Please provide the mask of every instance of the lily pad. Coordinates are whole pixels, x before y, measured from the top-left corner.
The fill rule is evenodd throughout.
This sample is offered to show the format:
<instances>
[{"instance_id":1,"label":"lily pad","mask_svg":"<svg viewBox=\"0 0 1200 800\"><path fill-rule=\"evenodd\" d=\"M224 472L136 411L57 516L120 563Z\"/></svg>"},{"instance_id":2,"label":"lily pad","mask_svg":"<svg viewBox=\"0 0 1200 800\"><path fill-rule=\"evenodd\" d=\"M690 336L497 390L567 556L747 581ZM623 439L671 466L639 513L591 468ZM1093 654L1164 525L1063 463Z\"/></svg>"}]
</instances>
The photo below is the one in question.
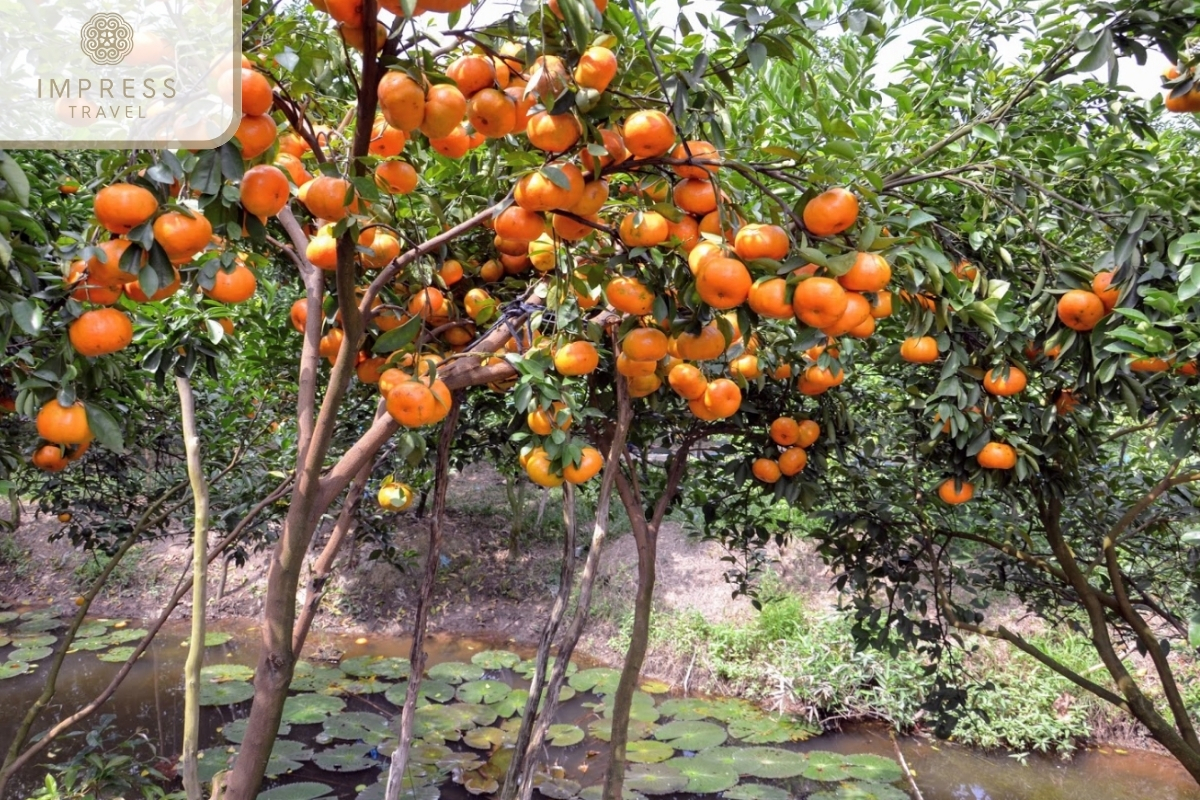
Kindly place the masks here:
<instances>
[{"instance_id":1,"label":"lily pad","mask_svg":"<svg viewBox=\"0 0 1200 800\"><path fill-rule=\"evenodd\" d=\"M493 750L508 742L514 741L515 737L500 728L490 726L472 729L463 734L463 743L470 747L482 750Z\"/></svg>"},{"instance_id":2,"label":"lily pad","mask_svg":"<svg viewBox=\"0 0 1200 800\"><path fill-rule=\"evenodd\" d=\"M121 663L127 661L133 654L136 648L132 646L123 646L119 647L115 647L105 652L99 654L97 658L101 661L109 663Z\"/></svg>"},{"instance_id":3,"label":"lily pad","mask_svg":"<svg viewBox=\"0 0 1200 800\"><path fill-rule=\"evenodd\" d=\"M571 676L568 680L569 685L579 691L590 691L599 695L606 695L615 693L620 679L620 671L609 668L598 667L582 670Z\"/></svg>"},{"instance_id":4,"label":"lily pad","mask_svg":"<svg viewBox=\"0 0 1200 800\"><path fill-rule=\"evenodd\" d=\"M644 739L651 735L657 727L654 723L631 719L626 732L628 742ZM602 717L592 721L589 725L589 734L598 739L606 742L611 741L612 729L612 720L608 717Z\"/></svg>"},{"instance_id":5,"label":"lily pad","mask_svg":"<svg viewBox=\"0 0 1200 800\"><path fill-rule=\"evenodd\" d=\"M900 780L904 773L899 763L893 759L872 754L857 754L843 757L843 765L850 778L861 781L880 783L890 783Z\"/></svg>"},{"instance_id":6,"label":"lily pad","mask_svg":"<svg viewBox=\"0 0 1200 800\"><path fill-rule=\"evenodd\" d=\"M650 679L642 682L638 688L650 694L664 694L670 691L671 685L659 680Z\"/></svg>"},{"instance_id":7,"label":"lily pad","mask_svg":"<svg viewBox=\"0 0 1200 800\"><path fill-rule=\"evenodd\" d=\"M459 740L463 731L482 725L487 725L496 719L493 711L489 720L487 714L479 715L479 710L487 707L471 704L456 704L452 705L428 705L417 709L414 715L414 737L433 741L446 740L455 741Z\"/></svg>"},{"instance_id":8,"label":"lily pad","mask_svg":"<svg viewBox=\"0 0 1200 800\"><path fill-rule=\"evenodd\" d=\"M694 751L698 751L721 744L726 740L727 736L725 729L715 723L700 721L677 721L659 727L653 734L657 740L668 742L677 749Z\"/></svg>"},{"instance_id":9,"label":"lily pad","mask_svg":"<svg viewBox=\"0 0 1200 800\"><path fill-rule=\"evenodd\" d=\"M247 681L226 681L219 683L202 683L200 689L199 705L207 707L232 705L250 700L254 695L254 686Z\"/></svg>"},{"instance_id":10,"label":"lily pad","mask_svg":"<svg viewBox=\"0 0 1200 800\"><path fill-rule=\"evenodd\" d=\"M438 744L418 741L411 744L409 752L409 761L418 764L436 764L454 751L442 744Z\"/></svg>"},{"instance_id":11,"label":"lily pad","mask_svg":"<svg viewBox=\"0 0 1200 800\"><path fill-rule=\"evenodd\" d=\"M422 681L418 690L418 705L424 705L420 700L444 703L454 699L456 692L455 687L443 682L426 679ZM399 683L391 685L385 692L385 699L397 706L402 706L405 701L408 685L407 680Z\"/></svg>"},{"instance_id":12,"label":"lily pad","mask_svg":"<svg viewBox=\"0 0 1200 800\"><path fill-rule=\"evenodd\" d=\"M292 680L289 688L295 691L304 692L320 692L341 681L345 680L346 676L340 669L320 666L316 666L306 661L301 661L296 664Z\"/></svg>"},{"instance_id":13,"label":"lily pad","mask_svg":"<svg viewBox=\"0 0 1200 800\"><path fill-rule=\"evenodd\" d=\"M668 766L673 766L688 779L686 791L690 793L707 794L724 791L736 785L738 781L738 774L732 768L715 760L705 758L703 754L692 757L676 757L664 763ZM680 723L684 724L703 724L701 723Z\"/></svg>"},{"instance_id":14,"label":"lily pad","mask_svg":"<svg viewBox=\"0 0 1200 800\"><path fill-rule=\"evenodd\" d=\"M438 800L440 796L440 787L436 785L420 784L414 784L410 782L403 782L397 800ZM384 800L388 773L384 772L377 782L365 788L356 795L355 800Z\"/></svg>"},{"instance_id":15,"label":"lily pad","mask_svg":"<svg viewBox=\"0 0 1200 800\"><path fill-rule=\"evenodd\" d=\"M503 700L490 706L496 712L498 716L506 719L518 715L523 716L524 710L529 697L528 691L524 689L513 689L509 693Z\"/></svg>"},{"instance_id":16,"label":"lily pad","mask_svg":"<svg viewBox=\"0 0 1200 800\"><path fill-rule=\"evenodd\" d=\"M866 782L852 782L843 784L834 790L826 790L809 795L808 800L909 800L909 794L895 787L885 784Z\"/></svg>"},{"instance_id":17,"label":"lily pad","mask_svg":"<svg viewBox=\"0 0 1200 800\"><path fill-rule=\"evenodd\" d=\"M666 761L675 755L675 748L663 742L651 740L629 741L626 748L626 759L629 763L640 764L658 763Z\"/></svg>"},{"instance_id":18,"label":"lily pad","mask_svg":"<svg viewBox=\"0 0 1200 800\"><path fill-rule=\"evenodd\" d=\"M654 698L649 694L639 691L635 691L632 698L630 712L630 719L650 723L656 722L660 716L660 711L655 705ZM610 697L594 706L597 713L606 716L610 716L612 709L612 698Z\"/></svg>"},{"instance_id":19,"label":"lily pad","mask_svg":"<svg viewBox=\"0 0 1200 800\"><path fill-rule=\"evenodd\" d=\"M627 768L624 782L626 787L634 791L649 795L658 795L675 793L684 790L688 783L688 778L673 766L663 763L654 764L635 764Z\"/></svg>"},{"instance_id":20,"label":"lily pad","mask_svg":"<svg viewBox=\"0 0 1200 800\"><path fill-rule=\"evenodd\" d=\"M456 695L460 701L468 703L476 703L493 704L501 701L511 692L511 687L506 683L494 680L475 680L464 683L458 687Z\"/></svg>"},{"instance_id":21,"label":"lily pad","mask_svg":"<svg viewBox=\"0 0 1200 800\"><path fill-rule=\"evenodd\" d=\"M691 721L700 720L712 717L713 705L711 701L699 698L671 698L666 700L659 706L659 710L662 715L681 721Z\"/></svg>"},{"instance_id":22,"label":"lily pad","mask_svg":"<svg viewBox=\"0 0 1200 800\"><path fill-rule=\"evenodd\" d=\"M0 680L4 680L26 674L33 671L34 665L28 662L14 661L7 661L0 664Z\"/></svg>"},{"instance_id":23,"label":"lily pad","mask_svg":"<svg viewBox=\"0 0 1200 800\"><path fill-rule=\"evenodd\" d=\"M803 754L779 748L765 747L751 747L749 748L730 748L734 755L733 767L741 776L765 779L780 779L800 776L807 766L807 757Z\"/></svg>"},{"instance_id":24,"label":"lily pad","mask_svg":"<svg viewBox=\"0 0 1200 800\"><path fill-rule=\"evenodd\" d=\"M62 616L62 609L52 606L44 608L31 610L21 613L19 619L26 620L50 619Z\"/></svg>"},{"instance_id":25,"label":"lily pad","mask_svg":"<svg viewBox=\"0 0 1200 800\"><path fill-rule=\"evenodd\" d=\"M483 667L465 662L450 661L437 664L429 668L427 675L432 679L446 682L450 684L457 685L467 681L477 680L483 677L485 671Z\"/></svg>"},{"instance_id":26,"label":"lily pad","mask_svg":"<svg viewBox=\"0 0 1200 800\"><path fill-rule=\"evenodd\" d=\"M227 741L238 744L243 741L249 719L243 718L235 720L224 725L221 731L222 734ZM284 723L279 726L278 735L279 737L287 736L291 730L291 725Z\"/></svg>"},{"instance_id":27,"label":"lily pad","mask_svg":"<svg viewBox=\"0 0 1200 800\"><path fill-rule=\"evenodd\" d=\"M365 655L344 660L339 665L342 671L348 675L356 677L373 677L391 680L405 679L409 676L411 669L408 659L375 655Z\"/></svg>"},{"instance_id":28,"label":"lily pad","mask_svg":"<svg viewBox=\"0 0 1200 800\"><path fill-rule=\"evenodd\" d=\"M596 784L585 788L579 794L580 800L602 800L603 796L603 784ZM627 786L623 788L622 794L623 800L645 800L645 796L633 790Z\"/></svg>"},{"instance_id":29,"label":"lily pad","mask_svg":"<svg viewBox=\"0 0 1200 800\"><path fill-rule=\"evenodd\" d=\"M7 661L16 661L35 662L43 659L53 654L55 650L51 647L21 647L11 651L7 657Z\"/></svg>"},{"instance_id":30,"label":"lily pad","mask_svg":"<svg viewBox=\"0 0 1200 800\"><path fill-rule=\"evenodd\" d=\"M334 790L330 787L324 784L313 782L299 782L284 785L259 793L256 800L316 800L320 798L328 798Z\"/></svg>"},{"instance_id":31,"label":"lily pad","mask_svg":"<svg viewBox=\"0 0 1200 800\"><path fill-rule=\"evenodd\" d=\"M368 755L375 747L369 744L349 744L339 746L317 753L312 759L314 764L324 770L342 773L362 771L377 766L378 762Z\"/></svg>"},{"instance_id":32,"label":"lily pad","mask_svg":"<svg viewBox=\"0 0 1200 800\"><path fill-rule=\"evenodd\" d=\"M310 761L314 756L314 752L303 743L298 741L277 738L273 744L271 754L271 759L285 759L293 761Z\"/></svg>"},{"instance_id":33,"label":"lily pad","mask_svg":"<svg viewBox=\"0 0 1200 800\"><path fill-rule=\"evenodd\" d=\"M849 774L845 768L845 757L839 754L823 751L810 751L806 754L807 764L801 775L806 779L827 782L848 780Z\"/></svg>"},{"instance_id":34,"label":"lily pad","mask_svg":"<svg viewBox=\"0 0 1200 800\"><path fill-rule=\"evenodd\" d=\"M66 623L60 619L48 618L36 618L23 622L17 626L16 631L24 633L42 633L55 630L66 627Z\"/></svg>"},{"instance_id":35,"label":"lily pad","mask_svg":"<svg viewBox=\"0 0 1200 800\"><path fill-rule=\"evenodd\" d=\"M752 719L734 720L727 723L730 736L749 744L767 744L806 740L821 732L805 721L792 718L764 716Z\"/></svg>"},{"instance_id":36,"label":"lily pad","mask_svg":"<svg viewBox=\"0 0 1200 800\"><path fill-rule=\"evenodd\" d=\"M128 642L141 640L148 634L148 630L139 628L135 629L125 629L114 630L105 636L113 645L119 645Z\"/></svg>"},{"instance_id":37,"label":"lily pad","mask_svg":"<svg viewBox=\"0 0 1200 800\"><path fill-rule=\"evenodd\" d=\"M343 711L345 707L345 701L338 697L318 694L302 694L286 698L283 708L282 721L292 724L305 724L322 723L328 717Z\"/></svg>"},{"instance_id":38,"label":"lily pad","mask_svg":"<svg viewBox=\"0 0 1200 800\"><path fill-rule=\"evenodd\" d=\"M210 782L217 773L230 767L237 753L226 747L213 747L199 751L197 755L197 763L200 781L204 783Z\"/></svg>"},{"instance_id":39,"label":"lily pad","mask_svg":"<svg viewBox=\"0 0 1200 800\"><path fill-rule=\"evenodd\" d=\"M487 670L510 669L516 667L521 661L520 656L515 653L504 650L486 650L473 655L470 662Z\"/></svg>"},{"instance_id":40,"label":"lily pad","mask_svg":"<svg viewBox=\"0 0 1200 800\"><path fill-rule=\"evenodd\" d=\"M576 725L564 724L553 724L548 728L546 738L548 742L551 746L566 747L577 744L583 740L585 735L583 729Z\"/></svg>"},{"instance_id":41,"label":"lily pad","mask_svg":"<svg viewBox=\"0 0 1200 800\"><path fill-rule=\"evenodd\" d=\"M366 676L358 678L343 675L342 677L317 690L319 693L337 696L352 695L362 695L380 693L384 693L394 685L390 682L382 680L374 676Z\"/></svg>"},{"instance_id":42,"label":"lily pad","mask_svg":"<svg viewBox=\"0 0 1200 800\"><path fill-rule=\"evenodd\" d=\"M558 777L545 772L537 772L533 778L534 787L544 796L556 800L569 800L577 795L581 789L581 784L564 776Z\"/></svg>"},{"instance_id":43,"label":"lily pad","mask_svg":"<svg viewBox=\"0 0 1200 800\"><path fill-rule=\"evenodd\" d=\"M5 624L17 620L20 616L17 612L7 611L0 611L0 624Z\"/></svg>"},{"instance_id":44,"label":"lily pad","mask_svg":"<svg viewBox=\"0 0 1200 800\"><path fill-rule=\"evenodd\" d=\"M499 790L499 783L496 776L480 770L472 770L461 775L461 779L456 779L471 795L494 794Z\"/></svg>"},{"instance_id":45,"label":"lily pad","mask_svg":"<svg viewBox=\"0 0 1200 800\"><path fill-rule=\"evenodd\" d=\"M789 792L779 787L756 783L749 783L736 786L726 791L723 796L727 800L791 800L792 796Z\"/></svg>"},{"instance_id":46,"label":"lily pad","mask_svg":"<svg viewBox=\"0 0 1200 800\"><path fill-rule=\"evenodd\" d=\"M75 639L90 638L106 635L108 629L104 624L96 622L86 622L79 627L75 634Z\"/></svg>"},{"instance_id":47,"label":"lily pad","mask_svg":"<svg viewBox=\"0 0 1200 800\"><path fill-rule=\"evenodd\" d=\"M49 634L18 634L11 637L11 644L15 647L20 648L24 647L29 648L44 647L53 646L58 640L57 636Z\"/></svg>"},{"instance_id":48,"label":"lily pad","mask_svg":"<svg viewBox=\"0 0 1200 800\"><path fill-rule=\"evenodd\" d=\"M108 648L111 644L106 635L103 637L98 637L77 639L72 642L69 652L84 651L96 651Z\"/></svg>"},{"instance_id":49,"label":"lily pad","mask_svg":"<svg viewBox=\"0 0 1200 800\"><path fill-rule=\"evenodd\" d=\"M212 647L222 645L233 639L233 633L213 631L205 633L205 647ZM181 641L181 647L186 647L190 646L190 639L185 639Z\"/></svg>"},{"instance_id":50,"label":"lily pad","mask_svg":"<svg viewBox=\"0 0 1200 800\"><path fill-rule=\"evenodd\" d=\"M254 669L245 665L233 664L218 664L201 667L201 680L210 683L218 683L232 681L248 681L252 679L254 674Z\"/></svg>"},{"instance_id":51,"label":"lily pad","mask_svg":"<svg viewBox=\"0 0 1200 800\"><path fill-rule=\"evenodd\" d=\"M0 633L0 647L6 646L10 644L12 640L7 634Z\"/></svg>"},{"instance_id":52,"label":"lily pad","mask_svg":"<svg viewBox=\"0 0 1200 800\"><path fill-rule=\"evenodd\" d=\"M361 712L342 712L323 721L323 732L332 739L355 742L361 741L375 746L391 735L387 721L380 713Z\"/></svg>"},{"instance_id":53,"label":"lily pad","mask_svg":"<svg viewBox=\"0 0 1200 800\"><path fill-rule=\"evenodd\" d=\"M536 660L532 659L528 659L520 662L517 666L513 668L515 672L525 678L532 678L536 664ZM566 676L572 676L578 672L578 666L573 662L569 662L566 669ZM557 659L553 656L548 658L546 669L548 675L552 669Z\"/></svg>"}]
</instances>

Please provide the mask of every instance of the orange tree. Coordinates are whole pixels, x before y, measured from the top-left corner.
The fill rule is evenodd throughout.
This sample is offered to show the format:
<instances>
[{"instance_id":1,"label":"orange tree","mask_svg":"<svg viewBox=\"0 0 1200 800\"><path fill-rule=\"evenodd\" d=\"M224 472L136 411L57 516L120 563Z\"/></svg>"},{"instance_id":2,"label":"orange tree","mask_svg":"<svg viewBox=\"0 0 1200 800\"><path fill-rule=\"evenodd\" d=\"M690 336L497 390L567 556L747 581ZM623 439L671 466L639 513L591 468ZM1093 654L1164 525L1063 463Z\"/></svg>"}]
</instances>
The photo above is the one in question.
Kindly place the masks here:
<instances>
[{"instance_id":1,"label":"orange tree","mask_svg":"<svg viewBox=\"0 0 1200 800\"><path fill-rule=\"evenodd\" d=\"M1193 209L1182 199L1191 166L1161 147L1189 139L1187 129L1157 136L1159 100L1145 108L1109 84L1061 79L1160 47L1179 65L1166 93L1174 108L1193 91L1191 57L1178 49L1198 20L1186 3L1073 5L1057 16L1016 2L1002 8L725 2L718 13L680 17L676 39L652 28L643 8L564 0L490 18L459 0L324 0L317 11L256 8L241 69L244 116L235 141L211 151L142 153L103 161L93 226L67 280L9 271L0 301L39 350L32 358L48 386L15 375L16 405L52 447L118 446L99 377L143 323L162 328L152 309L201 302L209 339L160 350L159 371L215 362L228 306L288 317L303 339L298 358L274 348L296 374L287 427L295 439L294 486L271 562L252 716L225 796L242 799L257 792L313 605L297 624L296 593L318 520L341 497L362 491L379 451L402 430L399 451L414 453L429 427L438 425L429 563L435 564L451 446L465 393L506 390L529 429L519 458L530 479L543 485L584 483L603 472L629 514L640 553L634 633L614 706L614 757L605 796L621 792L624 725L648 635L656 530L679 493L691 449L704 439L729 435L749 474L786 499L816 496L851 420L879 414L870 375L915 376L906 394L950 422L956 445L926 449L943 474L969 479L980 429L967 438L971 399L1051 392L1024 366L1029 338L1075 370L1071 396L1103 405L1141 384L1127 374L1129 354L1183 367L1195 355L1190 320ZM933 29L901 66L907 80L880 90L865 80L890 23L927 13ZM1018 484L1043 474L1036 446L1018 442L1020 455L997 447L993 468L1013 461ZM1036 21L1022 60L1006 66L988 44ZM1157 380L1175 394L1187 376L1165 370ZM956 502L971 490L953 478L942 496ZM430 598L423 590L416 620L421 634ZM1075 459L1085 445L1067 436L1062 445ZM379 389L372 413L361 383ZM641 465L625 449L626 436L640 448ZM43 251L34 270L62 255ZM405 735L394 774L403 775Z\"/></svg>"}]
</instances>

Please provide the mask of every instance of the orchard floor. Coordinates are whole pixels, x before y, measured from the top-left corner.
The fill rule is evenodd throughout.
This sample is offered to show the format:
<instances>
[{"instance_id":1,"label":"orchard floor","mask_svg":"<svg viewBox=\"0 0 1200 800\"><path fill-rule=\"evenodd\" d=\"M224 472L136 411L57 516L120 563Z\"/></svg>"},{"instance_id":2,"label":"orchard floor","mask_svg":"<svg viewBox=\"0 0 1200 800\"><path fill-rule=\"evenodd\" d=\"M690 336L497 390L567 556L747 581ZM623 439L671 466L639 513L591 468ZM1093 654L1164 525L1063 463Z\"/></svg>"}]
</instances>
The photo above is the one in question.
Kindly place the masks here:
<instances>
[{"instance_id":1,"label":"orchard floor","mask_svg":"<svg viewBox=\"0 0 1200 800\"><path fill-rule=\"evenodd\" d=\"M680 523L669 520L660 534L654 630L644 672L685 691L742 695L774 708L822 721L828 729L846 720L877 718L904 730L921 729L920 663L913 657L898 665L879 653L856 653L828 572L804 543L773 552L767 582L773 595L786 598L771 614L759 614L746 598L732 598L721 546L691 538ZM535 644L559 583L562 525L557 492L547 502L540 530L525 533L516 558L507 551L511 512L502 479L492 468L474 467L455 477L450 487L443 553L430 630L455 635L484 634L523 644ZM996 685L978 694L988 715L985 723L961 725L958 739L977 746L1069 751L1075 746L1152 747L1122 715L1053 676L1029 677L1041 667L987 641L967 662L977 676ZM344 558L313 627L331 632L402 636L410 629L428 523L411 511L387 518L396 552L411 551L403 569L368 557L376 545L363 540ZM97 567L65 540L47 541L62 525L54 516L26 507L12 546L0 543L0 600L68 605ZM183 531L140 546L114 574L114 585L96 599L94 615L133 618L155 616L191 559ZM592 620L578 650L601 662L619 666L632 605L637 553L624 516L615 508L613 528L594 598ZM260 613L266 586L268 552L254 553L243 567L230 565L223 594L218 601L219 565L210 580L210 618L252 618ZM1055 635L1012 608L1004 620L1029 635ZM1068 655L1083 669L1092 668L1095 656L1079 643ZM532 529L542 494L529 488L524 511ZM580 542L590 540L590 518L581 513ZM191 610L183 604L174 616L185 619ZM317 546L323 544L328 525L318 533ZM1035 698L1030 695L1031 683L1043 688Z\"/></svg>"}]
</instances>

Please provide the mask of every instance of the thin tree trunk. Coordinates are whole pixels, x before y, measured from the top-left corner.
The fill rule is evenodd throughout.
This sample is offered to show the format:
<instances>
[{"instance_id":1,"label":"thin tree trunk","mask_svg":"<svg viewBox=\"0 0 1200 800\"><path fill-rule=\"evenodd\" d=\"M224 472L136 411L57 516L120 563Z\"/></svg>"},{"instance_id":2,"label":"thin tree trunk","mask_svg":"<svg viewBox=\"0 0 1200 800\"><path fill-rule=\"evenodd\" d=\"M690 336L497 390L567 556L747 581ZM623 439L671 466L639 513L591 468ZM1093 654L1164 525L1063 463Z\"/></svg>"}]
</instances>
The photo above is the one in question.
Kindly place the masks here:
<instances>
[{"instance_id":1,"label":"thin tree trunk","mask_svg":"<svg viewBox=\"0 0 1200 800\"><path fill-rule=\"evenodd\" d=\"M387 785L385 789L385 800L397 800L401 792L413 730L414 716L425 665L424 647L429 611L432 605L443 534L443 522L449 478L449 452L460 410L461 392L455 392L452 405L439 438L435 476L434 502L425 567L415 615L412 645L410 653L410 674L404 703L402 707L399 742L392 756Z\"/></svg>"},{"instance_id":2,"label":"thin tree trunk","mask_svg":"<svg viewBox=\"0 0 1200 800\"><path fill-rule=\"evenodd\" d=\"M519 780L524 773L524 761L529 754L527 750L533 726L539 715L538 709L545 685L549 654L568 604L574 576L576 523L575 512L575 490L573 484L563 483L563 515L565 531L559 587L549 616L543 629L537 653L529 694L516 741L514 754L507 771L500 800L513 800L519 789ZM553 716L552 698L548 695L542 715Z\"/></svg>"},{"instance_id":3,"label":"thin tree trunk","mask_svg":"<svg viewBox=\"0 0 1200 800\"><path fill-rule=\"evenodd\" d=\"M668 468L664 488L655 505L652 517L648 520L639 493L620 470L616 475L616 485L633 530L638 554L638 579L631 638L611 710L612 732L610 743L610 762L603 789L603 800L622 799L626 749L632 701L644 660L649 638L656 569L657 540L659 529L682 478L692 442L701 437L696 431L684 438Z\"/></svg>"},{"instance_id":4,"label":"thin tree trunk","mask_svg":"<svg viewBox=\"0 0 1200 800\"><path fill-rule=\"evenodd\" d=\"M592 593L608 528L612 490L624 448L633 410L627 403L618 403L618 414L600 484L590 548L581 577L579 591L573 618L559 649L546 692L546 705L538 717L523 755L524 762L519 785L519 800L530 800L533 789L533 774L536 767L536 754L542 746L557 709L558 695L565 681L568 665L589 618ZM625 379L619 376L618 395L625 389Z\"/></svg>"},{"instance_id":5,"label":"thin tree trunk","mask_svg":"<svg viewBox=\"0 0 1200 800\"><path fill-rule=\"evenodd\" d=\"M196 424L194 395L188 377L176 375L176 384L180 402L183 436L188 475L193 497L194 514L192 591L193 601L189 648L184 671L185 684L184 719L182 742L182 778L188 800L204 800L198 769L200 676L205 648L205 632L207 592L207 562L209 519L209 489L204 470Z\"/></svg>"}]
</instances>

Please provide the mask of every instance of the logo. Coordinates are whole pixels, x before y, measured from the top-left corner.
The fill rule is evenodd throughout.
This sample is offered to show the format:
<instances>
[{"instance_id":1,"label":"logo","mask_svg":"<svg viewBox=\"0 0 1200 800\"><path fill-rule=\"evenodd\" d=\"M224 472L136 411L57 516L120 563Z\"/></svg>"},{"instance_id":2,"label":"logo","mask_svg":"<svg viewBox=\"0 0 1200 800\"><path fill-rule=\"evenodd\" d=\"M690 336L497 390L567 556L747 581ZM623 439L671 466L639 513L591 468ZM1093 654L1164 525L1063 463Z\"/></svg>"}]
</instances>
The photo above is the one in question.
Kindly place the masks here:
<instances>
[{"instance_id":1,"label":"logo","mask_svg":"<svg viewBox=\"0 0 1200 800\"><path fill-rule=\"evenodd\" d=\"M80 34L80 48L96 65L118 65L133 49L133 29L122 16L116 13L97 13L82 26Z\"/></svg>"}]
</instances>

